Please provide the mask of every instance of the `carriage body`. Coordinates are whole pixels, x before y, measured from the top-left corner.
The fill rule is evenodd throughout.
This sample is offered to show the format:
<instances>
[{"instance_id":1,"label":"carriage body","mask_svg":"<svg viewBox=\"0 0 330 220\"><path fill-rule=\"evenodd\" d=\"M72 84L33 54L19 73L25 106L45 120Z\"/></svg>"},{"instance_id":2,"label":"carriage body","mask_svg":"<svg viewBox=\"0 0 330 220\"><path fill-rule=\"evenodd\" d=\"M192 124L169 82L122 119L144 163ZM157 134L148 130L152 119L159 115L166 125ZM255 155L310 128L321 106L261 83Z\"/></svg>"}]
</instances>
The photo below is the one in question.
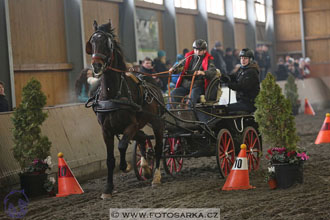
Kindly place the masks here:
<instances>
[{"instance_id":1,"label":"carriage body","mask_svg":"<svg viewBox=\"0 0 330 220\"><path fill-rule=\"evenodd\" d=\"M163 146L163 166L167 174L174 175L181 171L185 159L193 157L215 157L217 162L220 175L224 178L228 176L236 157L240 150L240 144L247 144L247 152L249 171L258 169L262 150L262 145L261 136L258 129L258 124L255 122L253 114L238 112L234 114L229 114L225 105L213 104L208 104L198 103L193 108L187 109L173 109L167 110L164 116L165 128Z\"/></svg>"}]
</instances>

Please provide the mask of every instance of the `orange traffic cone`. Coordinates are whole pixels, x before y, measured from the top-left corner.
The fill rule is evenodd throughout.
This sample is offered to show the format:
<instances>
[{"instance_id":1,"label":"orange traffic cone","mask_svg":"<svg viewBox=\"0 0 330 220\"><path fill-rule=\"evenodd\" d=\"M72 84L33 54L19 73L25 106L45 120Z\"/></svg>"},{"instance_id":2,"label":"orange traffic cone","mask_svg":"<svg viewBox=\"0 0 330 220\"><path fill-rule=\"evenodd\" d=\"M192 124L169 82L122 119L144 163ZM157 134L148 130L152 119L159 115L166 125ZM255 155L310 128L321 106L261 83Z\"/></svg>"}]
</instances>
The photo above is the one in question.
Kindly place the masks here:
<instances>
[{"instance_id":1,"label":"orange traffic cone","mask_svg":"<svg viewBox=\"0 0 330 220\"><path fill-rule=\"evenodd\" d=\"M306 97L305 100L305 107L304 114L311 115L315 115L315 113L312 107L308 101Z\"/></svg>"},{"instance_id":2,"label":"orange traffic cone","mask_svg":"<svg viewBox=\"0 0 330 220\"><path fill-rule=\"evenodd\" d=\"M315 144L326 143L330 143L330 113L326 113L326 117L317 137L315 141Z\"/></svg>"},{"instance_id":3,"label":"orange traffic cone","mask_svg":"<svg viewBox=\"0 0 330 220\"><path fill-rule=\"evenodd\" d=\"M55 197L64 197L73 194L80 194L84 193L84 192L80 185L74 176L71 170L66 163L63 157L63 153L59 152L58 155L58 193Z\"/></svg>"},{"instance_id":4,"label":"orange traffic cone","mask_svg":"<svg viewBox=\"0 0 330 220\"><path fill-rule=\"evenodd\" d=\"M231 171L222 189L223 190L232 190L251 189L256 187L251 186L249 182L249 175L247 158L246 153L246 146L247 145L243 144L241 146L241 150L237 158L236 159Z\"/></svg>"}]
</instances>

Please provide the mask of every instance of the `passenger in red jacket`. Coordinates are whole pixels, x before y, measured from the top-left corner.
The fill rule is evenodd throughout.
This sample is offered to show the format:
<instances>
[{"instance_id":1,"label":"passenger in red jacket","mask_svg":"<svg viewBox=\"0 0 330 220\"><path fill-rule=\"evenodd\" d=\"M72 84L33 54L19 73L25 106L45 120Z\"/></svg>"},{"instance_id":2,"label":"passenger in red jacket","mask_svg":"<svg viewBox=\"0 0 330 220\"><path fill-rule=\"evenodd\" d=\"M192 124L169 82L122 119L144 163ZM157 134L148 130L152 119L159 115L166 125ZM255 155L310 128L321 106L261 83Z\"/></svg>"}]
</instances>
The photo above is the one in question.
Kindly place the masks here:
<instances>
[{"instance_id":1,"label":"passenger in red jacket","mask_svg":"<svg viewBox=\"0 0 330 220\"><path fill-rule=\"evenodd\" d=\"M209 82L216 74L216 68L213 62L213 58L207 51L207 41L200 39L193 42L193 51L189 52L185 56L184 62L180 63L174 66L169 70L171 74L181 73L176 84L176 88L172 91L171 96L171 102L177 103L181 102L182 98L183 97L189 94L193 76L195 72L195 77L194 82L192 87L190 105L194 105L195 103L199 102L200 95L204 94L206 89Z\"/></svg>"}]
</instances>

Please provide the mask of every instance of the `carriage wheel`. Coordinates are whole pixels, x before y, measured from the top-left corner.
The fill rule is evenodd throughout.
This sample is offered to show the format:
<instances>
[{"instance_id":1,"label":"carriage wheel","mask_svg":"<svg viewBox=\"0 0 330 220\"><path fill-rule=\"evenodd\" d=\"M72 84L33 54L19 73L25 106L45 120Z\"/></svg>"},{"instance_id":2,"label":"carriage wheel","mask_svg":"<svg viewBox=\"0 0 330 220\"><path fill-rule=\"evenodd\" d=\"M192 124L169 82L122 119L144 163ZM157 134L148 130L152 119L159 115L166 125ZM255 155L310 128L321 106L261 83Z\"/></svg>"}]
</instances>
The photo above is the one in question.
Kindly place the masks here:
<instances>
[{"instance_id":1,"label":"carriage wheel","mask_svg":"<svg viewBox=\"0 0 330 220\"><path fill-rule=\"evenodd\" d=\"M164 150L164 156L163 165L166 173L172 176L181 171L183 164L183 159L182 157L170 158L165 158L168 156L177 155L181 155L183 154L183 150L180 138L166 138L165 141L165 145L163 146L167 146Z\"/></svg>"},{"instance_id":2,"label":"carriage wheel","mask_svg":"<svg viewBox=\"0 0 330 220\"><path fill-rule=\"evenodd\" d=\"M152 144L150 140L151 139L146 139L145 144L146 145L142 146L136 142L135 142L134 146L133 151L132 163L134 167L134 171L136 176L138 180L144 181L147 180L142 174L141 157L142 159L141 147L144 147L146 154L146 160L148 161L149 167L151 170L153 174L154 172L154 156Z\"/></svg>"},{"instance_id":3,"label":"carriage wheel","mask_svg":"<svg viewBox=\"0 0 330 220\"><path fill-rule=\"evenodd\" d=\"M243 132L243 143L246 144L247 148L246 150L247 154L248 163L249 171L253 170L257 170L259 167L261 152L261 142L259 136L257 132L254 127L248 126L250 127L246 127Z\"/></svg>"},{"instance_id":4,"label":"carriage wheel","mask_svg":"<svg viewBox=\"0 0 330 220\"><path fill-rule=\"evenodd\" d=\"M234 142L231 134L229 130L225 129L221 129L218 134L217 138L216 155L217 163L220 173L223 178L227 177L231 170L235 160L235 153Z\"/></svg>"}]
</instances>

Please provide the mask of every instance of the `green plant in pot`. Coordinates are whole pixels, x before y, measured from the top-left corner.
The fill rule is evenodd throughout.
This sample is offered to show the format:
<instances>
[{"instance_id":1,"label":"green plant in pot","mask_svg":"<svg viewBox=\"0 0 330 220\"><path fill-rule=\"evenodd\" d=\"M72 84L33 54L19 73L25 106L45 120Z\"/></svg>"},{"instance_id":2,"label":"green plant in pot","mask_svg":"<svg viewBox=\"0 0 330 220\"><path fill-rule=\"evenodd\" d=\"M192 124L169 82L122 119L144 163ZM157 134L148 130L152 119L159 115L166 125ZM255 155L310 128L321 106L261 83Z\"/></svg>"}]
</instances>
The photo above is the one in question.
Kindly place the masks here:
<instances>
[{"instance_id":1,"label":"green plant in pot","mask_svg":"<svg viewBox=\"0 0 330 220\"><path fill-rule=\"evenodd\" d=\"M290 102L292 107L292 111L293 115L297 115L298 114L301 103L300 102L298 92L297 85L295 82L295 77L291 74L289 74L289 76L285 85L284 92L285 90L285 96Z\"/></svg>"},{"instance_id":2,"label":"green plant in pot","mask_svg":"<svg viewBox=\"0 0 330 220\"><path fill-rule=\"evenodd\" d=\"M42 109L46 103L46 96L41 90L41 86L40 82L33 78L32 78L23 89L22 96L22 101L13 113L12 120L14 126L12 130L14 143L13 152L14 158L17 160L21 167L20 179L21 181L21 186L25 191L28 196L36 196L41 194L45 191L43 185L48 181L46 172L50 167L51 163L50 152L51 143L46 136L42 136L40 127L47 117L47 113L43 112Z\"/></svg>"},{"instance_id":3,"label":"green plant in pot","mask_svg":"<svg viewBox=\"0 0 330 220\"><path fill-rule=\"evenodd\" d=\"M303 169L302 162L308 159L308 155L296 146L299 139L296 133L295 123L291 108L292 108L290 101L284 97L280 88L276 83L274 76L272 74L268 73L266 77L261 84L261 89L256 99L256 106L255 119L259 126L260 131L263 137L264 141L270 145L267 157L270 161L271 165L275 167L275 173L277 185L277 188L287 188L296 183L303 183L302 169Z\"/></svg>"}]
</instances>

